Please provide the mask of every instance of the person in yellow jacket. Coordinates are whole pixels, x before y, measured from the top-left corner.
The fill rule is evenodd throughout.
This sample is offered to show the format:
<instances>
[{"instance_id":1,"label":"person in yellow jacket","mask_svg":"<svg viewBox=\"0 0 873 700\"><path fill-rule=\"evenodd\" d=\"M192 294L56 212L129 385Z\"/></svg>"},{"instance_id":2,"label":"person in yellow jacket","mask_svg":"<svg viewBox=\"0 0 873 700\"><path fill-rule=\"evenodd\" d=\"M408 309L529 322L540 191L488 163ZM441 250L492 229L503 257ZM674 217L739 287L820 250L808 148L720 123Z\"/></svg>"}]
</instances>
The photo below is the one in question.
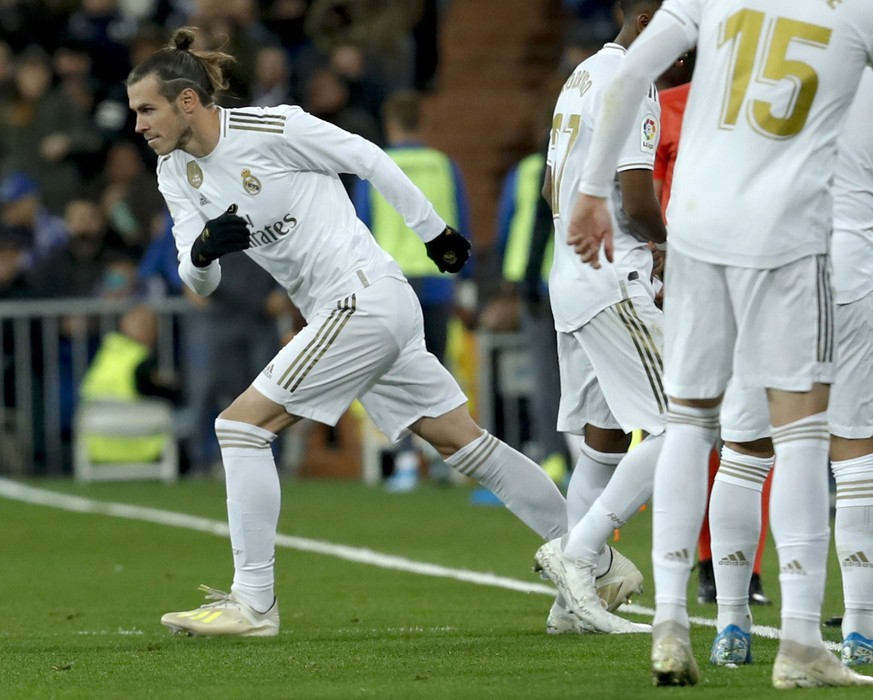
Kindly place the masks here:
<instances>
[{"instance_id":1,"label":"person in yellow jacket","mask_svg":"<svg viewBox=\"0 0 873 700\"><path fill-rule=\"evenodd\" d=\"M124 314L119 322L119 330L107 333L84 376L79 388L79 396L81 401L97 401L104 400L134 402L145 396L161 397L173 402L179 401L180 393L175 379L161 374L158 370L153 352L157 336L157 314L148 305L138 305ZM106 436L94 434L84 436L91 460L95 462L155 462L162 454L167 436Z\"/></svg>"},{"instance_id":2,"label":"person in yellow jacket","mask_svg":"<svg viewBox=\"0 0 873 700\"><path fill-rule=\"evenodd\" d=\"M395 259L415 291L421 304L427 349L443 363L446 358L450 322L457 307L471 310L475 303L475 293L472 280L472 264L468 263L459 274L460 280L440 274L415 237L411 236L402 218L368 182L360 180L354 192L354 202L358 216L370 229L379 245ZM388 144L386 152L432 203L436 212L454 229L469 232L467 195L461 173L455 162L446 154L425 144L421 131L421 99L416 91L400 90L388 96L382 106L383 126ZM419 458L409 439L403 439L394 451L395 475L388 485L391 490L405 491L415 488Z\"/></svg>"},{"instance_id":3,"label":"person in yellow jacket","mask_svg":"<svg viewBox=\"0 0 873 700\"><path fill-rule=\"evenodd\" d=\"M556 429L560 390L556 338L548 295L548 277L552 259L553 232L551 211L541 194L546 155L541 151L524 156L507 174L503 182L497 217L497 250L502 263L502 278L521 296L520 327L530 351L533 372L537 389L531 397L530 424L530 438L537 452L533 456L557 483L563 482L568 474L568 448L562 435Z\"/></svg>"}]
</instances>

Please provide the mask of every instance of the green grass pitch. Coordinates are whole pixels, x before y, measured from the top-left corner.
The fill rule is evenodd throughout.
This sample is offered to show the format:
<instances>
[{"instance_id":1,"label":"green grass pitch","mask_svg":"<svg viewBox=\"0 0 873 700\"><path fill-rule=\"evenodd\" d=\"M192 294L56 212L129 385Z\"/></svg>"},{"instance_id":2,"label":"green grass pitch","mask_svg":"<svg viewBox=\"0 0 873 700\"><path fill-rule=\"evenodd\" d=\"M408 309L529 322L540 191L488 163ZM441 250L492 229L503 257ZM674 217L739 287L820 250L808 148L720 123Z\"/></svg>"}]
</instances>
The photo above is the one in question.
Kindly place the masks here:
<instances>
[{"instance_id":1,"label":"green grass pitch","mask_svg":"<svg viewBox=\"0 0 873 700\"><path fill-rule=\"evenodd\" d=\"M196 607L204 601L196 587L201 583L227 590L232 574L229 543L223 535L99 512L78 512L0 498L0 698L410 698L628 698L651 697L754 698L777 695L768 681L777 642L761 637L754 638L754 666L737 669L712 668L707 662L713 627L695 625L692 638L703 675L702 685L687 689L652 688L648 664L649 636L547 636L544 625L551 599L530 567L539 540L503 508L470 505L470 487L440 488L428 485L411 494L389 494L355 482L285 480L280 528L287 544L317 542L309 551L282 546L277 549L277 585L283 628L276 639L212 639L172 636L158 623L162 612ZM66 481L31 482L31 486L96 501L128 504L224 522L224 483L206 480L167 485L149 483L79 485ZM333 553L331 545L347 546L355 556L386 555L440 567L436 574L459 570L493 575L495 581L516 580L519 590L342 559ZM650 516L646 510L627 525L617 546L643 569L648 590L634 603L651 609ZM753 608L756 624L778 626L778 587L772 542L765 556L764 588L777 602L772 608ZM840 580L835 556L831 553L824 617L841 614ZM864 689L814 691L829 698L866 696ZM715 606L692 605L691 614L712 620ZM839 641L839 630L825 629L826 639ZM650 621L644 611L631 618Z\"/></svg>"}]
</instances>

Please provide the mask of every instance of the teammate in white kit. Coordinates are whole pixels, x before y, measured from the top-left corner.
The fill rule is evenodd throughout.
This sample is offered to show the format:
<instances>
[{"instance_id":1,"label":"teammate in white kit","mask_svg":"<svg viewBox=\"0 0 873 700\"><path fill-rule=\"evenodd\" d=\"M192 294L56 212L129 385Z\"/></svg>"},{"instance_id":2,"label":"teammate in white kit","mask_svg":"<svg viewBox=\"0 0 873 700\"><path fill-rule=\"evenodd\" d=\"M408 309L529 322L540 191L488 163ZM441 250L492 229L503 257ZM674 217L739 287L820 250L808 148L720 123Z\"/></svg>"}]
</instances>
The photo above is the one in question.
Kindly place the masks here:
<instances>
[{"instance_id":1,"label":"teammate in white kit","mask_svg":"<svg viewBox=\"0 0 873 700\"><path fill-rule=\"evenodd\" d=\"M662 442L667 403L663 387L661 311L655 306L652 278L653 256L646 242L664 243L666 234L652 176L659 132L660 108L653 85L636 112L635 128L622 147L608 203L616 230L614 259L596 270L583 263L567 243L567 225L577 194L585 152L590 148L595 120L605 91L630 46L650 22L661 0L623 0L624 24L616 39L577 66L562 88L554 111L543 195L551 202L555 226L554 260L549 277L550 298L557 332L561 391L558 430L582 436L582 452L571 477L567 495L569 536L546 543L536 554L537 565L556 585L560 594L549 615L549 632L592 630L615 633L649 630L603 611L599 597L605 599L610 611L640 590L643 578L635 566L605 543L616 527L621 527L651 496L655 465ZM624 572L614 591L605 591L604 571L611 564L615 575ZM650 437L628 454L631 431L642 428Z\"/></svg>"},{"instance_id":2,"label":"teammate in white kit","mask_svg":"<svg viewBox=\"0 0 873 700\"><path fill-rule=\"evenodd\" d=\"M359 220L338 175L349 172L370 181L418 234L440 270L457 273L469 256L469 242L437 216L432 206L388 156L375 145L293 107L222 109L213 104L214 93L227 87L222 70L233 59L224 53L191 51L194 32L185 27L174 34L171 44L136 66L127 80L129 103L137 118L136 129L159 156L158 183L173 218L181 278L198 294L209 295L221 281L220 255L244 251L284 286L309 323L274 358L245 392L220 414L215 424L226 474L227 506L235 572L230 594L204 587L213 602L193 611L165 614L161 622L175 631L208 635L271 636L279 633L279 618L274 589L274 544L280 505L280 486L270 446L277 433L304 417L333 425L357 397L377 424L392 441L410 429L432 444L449 464L494 492L512 512L546 540L566 532L565 500L551 480L536 464L481 429L470 417L463 393L447 370L425 349L421 311L415 295L392 258L384 252Z\"/></svg>"},{"instance_id":3,"label":"teammate in white kit","mask_svg":"<svg viewBox=\"0 0 873 700\"><path fill-rule=\"evenodd\" d=\"M873 72L865 71L838 143L838 160L833 184L834 206L834 230L831 242L834 287L837 370L827 411L831 435L831 467L837 484L835 542L842 575L844 601L842 661L847 665L873 664L873 535L873 400L870 389L873 384L873 134L869 127L869 116L873 111ZM747 596L751 568L736 563L753 559L760 532L760 491L773 460L767 456L770 431L764 390L729 387L722 408L722 435L726 445L712 492L710 510L713 555L719 607L718 630L710 660L718 664L742 664L751 660L751 619Z\"/></svg>"},{"instance_id":4,"label":"teammate in white kit","mask_svg":"<svg viewBox=\"0 0 873 700\"><path fill-rule=\"evenodd\" d=\"M820 621L828 543L828 388L834 377L833 302L829 278L828 239L832 223L829 184L834 172L837 137L865 66L873 60L873 4L852 0L808 0L802 3L773 0L666 0L641 39L631 48L604 100L571 222L569 241L584 260L597 267L602 246L607 260L613 256L612 225L605 197L610 193L618 150L633 127L634 110L653 80L684 52L697 45L697 61L683 126L669 211L670 235L665 306L665 381L670 403L666 436L656 472L653 502L653 559L656 599L651 662L655 684L693 684L700 678L689 640L686 589L705 504L707 456L718 430L718 405L731 375L741 385L767 389L777 467L772 487L771 522L781 566L782 636L771 679L775 687L873 684L873 680L844 668L822 643Z\"/></svg>"}]
</instances>

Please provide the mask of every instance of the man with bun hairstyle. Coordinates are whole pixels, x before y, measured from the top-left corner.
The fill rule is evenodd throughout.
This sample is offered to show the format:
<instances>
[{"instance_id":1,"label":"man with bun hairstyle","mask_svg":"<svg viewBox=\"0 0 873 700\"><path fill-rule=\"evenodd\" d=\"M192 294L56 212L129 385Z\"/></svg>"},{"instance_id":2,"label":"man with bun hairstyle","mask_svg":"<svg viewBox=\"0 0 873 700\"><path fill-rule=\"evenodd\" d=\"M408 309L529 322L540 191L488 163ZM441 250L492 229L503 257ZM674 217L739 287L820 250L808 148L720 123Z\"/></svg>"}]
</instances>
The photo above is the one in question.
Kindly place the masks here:
<instances>
[{"instance_id":1,"label":"man with bun hairstyle","mask_svg":"<svg viewBox=\"0 0 873 700\"><path fill-rule=\"evenodd\" d=\"M369 181L416 232L440 272L457 273L469 257L470 243L436 214L431 204L384 152L368 141L314 117L295 106L223 108L214 105L214 94L226 87L224 70L234 59L223 52L193 50L194 30L182 27L168 45L137 65L127 79L129 103L136 116L136 130L158 155L157 182L171 212L181 278L195 293L209 295L221 280L220 256L243 251L281 283L309 323L276 356L215 422L226 475L227 505L235 572L230 594L203 587L213 601L193 611L164 614L161 622L173 631L204 635L273 636L279 633L279 616L274 590L274 545L280 505L280 485L270 445L278 433L304 417L334 425L353 400L359 399L378 426L394 441L410 430L431 443L451 466L494 492L515 515L547 541L566 532L566 502L552 481L536 464L477 426L466 408L467 399L449 373L425 348L421 311L417 298L394 260L383 251L357 216L338 176L347 172Z\"/></svg>"}]
</instances>

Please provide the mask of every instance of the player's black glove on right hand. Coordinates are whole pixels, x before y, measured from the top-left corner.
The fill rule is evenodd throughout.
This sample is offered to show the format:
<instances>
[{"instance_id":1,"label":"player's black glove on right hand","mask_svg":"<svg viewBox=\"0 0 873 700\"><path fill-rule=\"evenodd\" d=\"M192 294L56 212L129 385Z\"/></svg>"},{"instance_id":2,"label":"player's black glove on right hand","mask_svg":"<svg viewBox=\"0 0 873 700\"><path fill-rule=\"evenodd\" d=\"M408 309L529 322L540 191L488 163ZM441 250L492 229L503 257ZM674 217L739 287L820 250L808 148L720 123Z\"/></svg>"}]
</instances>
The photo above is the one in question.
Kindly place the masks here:
<instances>
[{"instance_id":1,"label":"player's black glove on right hand","mask_svg":"<svg viewBox=\"0 0 873 700\"><path fill-rule=\"evenodd\" d=\"M461 234L452 228L447 226L444 232L425 244L428 257L434 261L441 272L458 273L470 257L471 243Z\"/></svg>"},{"instance_id":2,"label":"player's black glove on right hand","mask_svg":"<svg viewBox=\"0 0 873 700\"><path fill-rule=\"evenodd\" d=\"M195 240L191 249L191 256L193 264L197 267L206 267L214 260L226 254L244 250L250 247L249 232L245 219L236 214L237 204L232 204L225 213L214 219L208 221L202 232Z\"/></svg>"}]
</instances>

